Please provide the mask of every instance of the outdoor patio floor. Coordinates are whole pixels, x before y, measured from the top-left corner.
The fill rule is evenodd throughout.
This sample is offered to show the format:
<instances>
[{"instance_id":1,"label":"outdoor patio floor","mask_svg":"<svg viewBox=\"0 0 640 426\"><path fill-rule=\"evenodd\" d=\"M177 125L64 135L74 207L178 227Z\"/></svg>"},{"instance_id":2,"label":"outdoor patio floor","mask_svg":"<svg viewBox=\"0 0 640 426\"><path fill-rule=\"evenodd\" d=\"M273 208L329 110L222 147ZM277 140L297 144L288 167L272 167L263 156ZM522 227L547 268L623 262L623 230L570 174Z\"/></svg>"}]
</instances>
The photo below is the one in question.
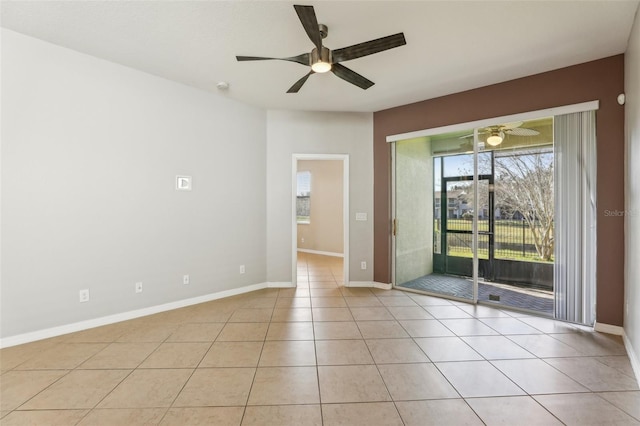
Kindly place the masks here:
<instances>
[{"instance_id":1,"label":"outdoor patio floor","mask_svg":"<svg viewBox=\"0 0 640 426\"><path fill-rule=\"evenodd\" d=\"M478 298L480 302L489 302L495 304L522 309L532 310L547 315L553 315L553 292L542 290L492 282L479 281ZM398 287L418 290L452 296L471 300L473 296L472 282L471 278L462 277L439 274L430 274L399 285ZM499 296L499 300L491 300L490 296Z\"/></svg>"}]
</instances>

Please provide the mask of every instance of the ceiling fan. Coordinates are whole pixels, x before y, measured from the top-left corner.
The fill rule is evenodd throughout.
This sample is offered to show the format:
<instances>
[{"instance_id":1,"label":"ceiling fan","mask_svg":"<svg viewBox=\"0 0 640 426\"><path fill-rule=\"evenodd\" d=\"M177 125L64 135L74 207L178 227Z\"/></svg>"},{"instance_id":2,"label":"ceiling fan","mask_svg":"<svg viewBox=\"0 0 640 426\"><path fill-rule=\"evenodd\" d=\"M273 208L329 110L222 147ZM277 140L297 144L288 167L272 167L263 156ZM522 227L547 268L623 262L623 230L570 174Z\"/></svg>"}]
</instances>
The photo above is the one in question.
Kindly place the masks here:
<instances>
[{"instance_id":1,"label":"ceiling fan","mask_svg":"<svg viewBox=\"0 0 640 426\"><path fill-rule=\"evenodd\" d=\"M340 62L351 60L401 46L406 44L404 33L400 33L342 48L333 50L323 46L322 41L328 34L328 29L326 25L318 24L313 6L293 5L309 38L315 46L310 52L291 57L281 58L246 56L236 56L237 61L280 60L298 63L312 68L309 72L290 87L287 93L297 93L311 75L315 73L322 73L330 71L340 78L365 90L371 87L374 83L352 70L344 66Z\"/></svg>"},{"instance_id":2,"label":"ceiling fan","mask_svg":"<svg viewBox=\"0 0 640 426\"><path fill-rule=\"evenodd\" d=\"M479 140L478 145L478 150L483 151L487 144L494 147L500 145L504 140L507 135L520 136L535 136L541 133L536 130L521 127L523 122L519 121L500 125L490 126L483 128L479 128L478 135L488 135L485 140ZM447 148L439 150L433 152L433 154L443 154L465 152L473 152L473 133L457 137L460 139L466 139L456 147L447 146Z\"/></svg>"},{"instance_id":3,"label":"ceiling fan","mask_svg":"<svg viewBox=\"0 0 640 426\"><path fill-rule=\"evenodd\" d=\"M480 135L486 134L490 135L486 139L486 143L492 146L497 146L501 144L505 138L506 135L523 136L535 136L540 134L540 132L536 130L520 127L524 123L521 121L515 122L491 126L480 129L478 133ZM473 134L469 134L461 137L462 138L467 138L473 136Z\"/></svg>"}]
</instances>

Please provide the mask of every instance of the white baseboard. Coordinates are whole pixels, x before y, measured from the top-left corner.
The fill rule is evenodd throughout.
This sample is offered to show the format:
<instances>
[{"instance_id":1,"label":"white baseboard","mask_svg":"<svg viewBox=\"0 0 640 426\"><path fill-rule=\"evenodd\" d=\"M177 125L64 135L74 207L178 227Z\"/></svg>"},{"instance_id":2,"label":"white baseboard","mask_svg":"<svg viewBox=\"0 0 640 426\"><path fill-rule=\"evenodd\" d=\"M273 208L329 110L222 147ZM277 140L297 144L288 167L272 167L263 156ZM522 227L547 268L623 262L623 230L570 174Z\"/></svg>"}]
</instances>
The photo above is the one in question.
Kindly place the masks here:
<instances>
[{"instance_id":1,"label":"white baseboard","mask_svg":"<svg viewBox=\"0 0 640 426\"><path fill-rule=\"evenodd\" d=\"M624 331L623 327L617 326L601 323L595 322L594 326L594 330L600 332L609 334L622 336L624 335Z\"/></svg>"},{"instance_id":2,"label":"white baseboard","mask_svg":"<svg viewBox=\"0 0 640 426\"><path fill-rule=\"evenodd\" d=\"M390 290L393 286L390 284L381 283L372 281L351 281L344 287L360 287L377 288L386 290Z\"/></svg>"},{"instance_id":3,"label":"white baseboard","mask_svg":"<svg viewBox=\"0 0 640 426\"><path fill-rule=\"evenodd\" d=\"M302 249L298 248L297 251L300 252L314 254L327 256L338 257L344 257L344 253L337 253L331 252L321 251L306 249Z\"/></svg>"},{"instance_id":4,"label":"white baseboard","mask_svg":"<svg viewBox=\"0 0 640 426\"><path fill-rule=\"evenodd\" d=\"M376 288L387 290L391 290L393 287L391 283L385 283L375 282L374 280L373 285Z\"/></svg>"},{"instance_id":5,"label":"white baseboard","mask_svg":"<svg viewBox=\"0 0 640 426\"><path fill-rule=\"evenodd\" d=\"M367 288L374 287L373 282L369 281L350 281L344 285L346 286L344 287L362 287Z\"/></svg>"},{"instance_id":6,"label":"white baseboard","mask_svg":"<svg viewBox=\"0 0 640 426\"><path fill-rule=\"evenodd\" d=\"M71 333L85 330L154 314L228 297L245 293L266 288L272 286L269 284L286 284L291 288L291 283L259 283L251 285L222 291L201 296L135 310L69 324L21 334L7 337L0 339L0 348L4 348ZM275 288L280 286L274 285Z\"/></svg>"},{"instance_id":7,"label":"white baseboard","mask_svg":"<svg viewBox=\"0 0 640 426\"><path fill-rule=\"evenodd\" d=\"M594 325L594 330L600 332L609 334L622 336L626 351L629 359L637 382L640 384L640 359L627 336L625 331L623 327L606 324L598 323L596 322Z\"/></svg>"},{"instance_id":8,"label":"white baseboard","mask_svg":"<svg viewBox=\"0 0 640 426\"><path fill-rule=\"evenodd\" d=\"M268 282L267 285L268 288L294 288L297 286L294 286L292 282Z\"/></svg>"},{"instance_id":9,"label":"white baseboard","mask_svg":"<svg viewBox=\"0 0 640 426\"><path fill-rule=\"evenodd\" d=\"M623 330L623 335L622 335L625 346L627 353L629 359L637 382L640 386L640 358L639 358L625 332Z\"/></svg>"}]
</instances>

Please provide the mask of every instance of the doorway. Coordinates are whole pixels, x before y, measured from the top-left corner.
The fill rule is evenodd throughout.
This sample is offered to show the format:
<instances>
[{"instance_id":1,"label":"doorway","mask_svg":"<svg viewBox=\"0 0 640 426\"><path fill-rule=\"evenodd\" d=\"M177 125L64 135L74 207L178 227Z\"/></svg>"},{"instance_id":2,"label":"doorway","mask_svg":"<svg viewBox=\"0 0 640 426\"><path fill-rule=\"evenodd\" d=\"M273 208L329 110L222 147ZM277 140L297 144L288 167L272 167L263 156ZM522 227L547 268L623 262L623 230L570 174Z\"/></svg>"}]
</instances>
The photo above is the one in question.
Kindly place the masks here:
<instances>
[{"instance_id":1,"label":"doorway","mask_svg":"<svg viewBox=\"0 0 640 426\"><path fill-rule=\"evenodd\" d=\"M396 141L393 145L394 267L394 285L398 288L424 292L459 300L505 306L550 316L554 314L553 270L553 160L554 150L553 117L499 124L482 128L458 130L421 138ZM490 139L494 129L499 129L500 142L492 146Z\"/></svg>"},{"instance_id":2,"label":"doorway","mask_svg":"<svg viewBox=\"0 0 640 426\"><path fill-rule=\"evenodd\" d=\"M470 203L461 203L441 210L439 220L441 224L440 243L443 248L440 253L434 255L434 272L457 276L473 276L473 262L472 249L473 245L472 214L472 209L466 208ZM481 270L489 272L493 257L493 242L494 220L491 214L493 210L492 204L493 194L487 190L493 185L493 175L480 175L477 180L478 186L478 197L487 200L480 208L477 237L478 241L478 259L486 262L481 262ZM442 186L441 197L445 200L453 199L457 200L466 199L474 194L473 176L442 177Z\"/></svg>"},{"instance_id":3,"label":"doorway","mask_svg":"<svg viewBox=\"0 0 640 426\"><path fill-rule=\"evenodd\" d=\"M292 164L292 285L297 286L299 271L304 270L309 277L313 275L305 263L309 259L328 265L335 280L343 285L348 285L349 233L348 213L349 209L349 156L340 154L294 154ZM322 276L323 271L316 272Z\"/></svg>"}]
</instances>

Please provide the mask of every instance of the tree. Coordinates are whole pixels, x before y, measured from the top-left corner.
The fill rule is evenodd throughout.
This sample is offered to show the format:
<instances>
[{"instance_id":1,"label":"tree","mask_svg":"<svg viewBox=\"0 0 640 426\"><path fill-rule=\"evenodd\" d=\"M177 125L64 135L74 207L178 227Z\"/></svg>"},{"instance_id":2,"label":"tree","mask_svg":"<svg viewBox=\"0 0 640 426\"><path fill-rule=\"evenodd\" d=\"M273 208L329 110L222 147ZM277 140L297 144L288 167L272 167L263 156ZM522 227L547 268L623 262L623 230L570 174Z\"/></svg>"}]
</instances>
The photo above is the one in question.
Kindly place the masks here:
<instances>
[{"instance_id":1,"label":"tree","mask_svg":"<svg viewBox=\"0 0 640 426\"><path fill-rule=\"evenodd\" d=\"M553 169L553 152L547 149L542 150L532 150L500 156L496 155L494 162L495 166L495 202L512 217L517 212L521 215L530 228L537 254L541 260L550 261L554 252L554 216Z\"/></svg>"},{"instance_id":2,"label":"tree","mask_svg":"<svg viewBox=\"0 0 640 426\"><path fill-rule=\"evenodd\" d=\"M494 201L495 207L500 209L501 218L512 219L519 216L526 222L533 237L535 249L539 258L545 261L551 261L554 251L554 216L553 173L553 151L549 148L541 148L508 152L494 151ZM488 174L492 168L490 152L486 151L478 156L480 174ZM480 189L478 205L482 206L486 201L486 191ZM461 175L472 175L472 165L468 164L460 171ZM469 193L473 193L472 187Z\"/></svg>"}]
</instances>

